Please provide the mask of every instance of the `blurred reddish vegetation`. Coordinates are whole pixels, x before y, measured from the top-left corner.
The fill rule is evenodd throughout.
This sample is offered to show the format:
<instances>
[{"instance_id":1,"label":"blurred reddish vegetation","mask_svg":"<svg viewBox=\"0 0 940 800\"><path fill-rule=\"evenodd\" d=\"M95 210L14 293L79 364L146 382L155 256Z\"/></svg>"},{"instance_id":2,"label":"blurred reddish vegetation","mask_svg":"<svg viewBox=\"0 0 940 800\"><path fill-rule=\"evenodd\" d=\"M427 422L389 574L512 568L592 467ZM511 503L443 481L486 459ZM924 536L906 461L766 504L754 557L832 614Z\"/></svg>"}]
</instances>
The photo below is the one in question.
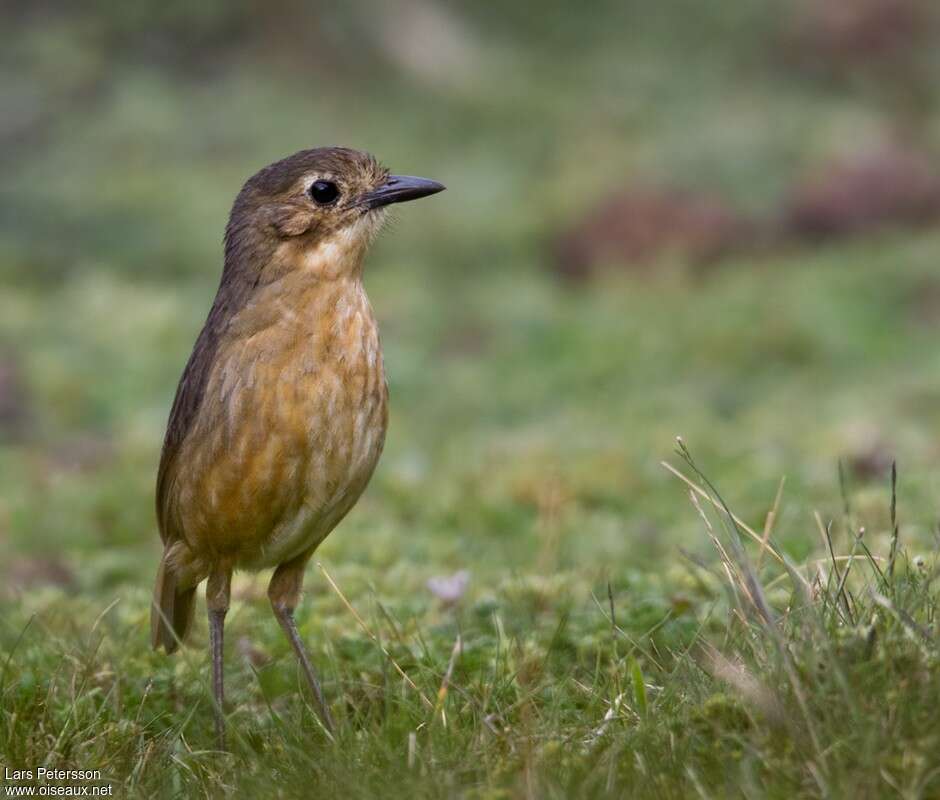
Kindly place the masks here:
<instances>
[{"instance_id":1,"label":"blurred reddish vegetation","mask_svg":"<svg viewBox=\"0 0 940 800\"><path fill-rule=\"evenodd\" d=\"M935 55L940 47L940 4L933 0L804 0L792 7L791 17L776 51L790 70L808 70L816 77L825 77L839 82L859 97L887 113L889 124L897 129L923 133L929 124L934 94L936 68Z\"/></svg>"},{"instance_id":2,"label":"blurred reddish vegetation","mask_svg":"<svg viewBox=\"0 0 940 800\"><path fill-rule=\"evenodd\" d=\"M924 152L895 144L888 144L822 165L794 188L782 211L783 228L787 236L799 239L817 239L858 234L889 226L913 227L936 224L940 219L940 172L936 159Z\"/></svg>"},{"instance_id":3,"label":"blurred reddish vegetation","mask_svg":"<svg viewBox=\"0 0 940 800\"><path fill-rule=\"evenodd\" d=\"M838 70L894 61L909 59L915 46L925 43L936 31L937 14L928 0L813 0L803 3L795 15L789 37L790 52L803 60Z\"/></svg>"},{"instance_id":4,"label":"blurred reddish vegetation","mask_svg":"<svg viewBox=\"0 0 940 800\"><path fill-rule=\"evenodd\" d=\"M935 0L802 0L791 5L776 51L791 69L812 69L849 82L864 103L880 109L886 138L882 144L853 152L843 147L838 156L821 163L804 177L793 177L789 190L765 219L751 219L732 209L723 198L699 191L653 185L615 190L557 238L554 244L554 270L567 279L586 279L601 266L644 267L670 254L694 265L708 264L734 254L792 246L830 238L860 235L880 229L931 226L940 222L940 161L925 143L930 141L929 127L934 90L928 63L940 50L940 3Z\"/></svg>"},{"instance_id":5,"label":"blurred reddish vegetation","mask_svg":"<svg viewBox=\"0 0 940 800\"><path fill-rule=\"evenodd\" d=\"M615 191L559 236L554 245L554 271L568 280L588 280L600 267L649 268L664 257L674 256L693 266L707 265L736 254L769 250L830 239L867 234L889 228L914 228L940 224L940 159L925 150L893 141L822 163L804 178L798 179L768 219L748 218L715 195L648 186Z\"/></svg>"},{"instance_id":6,"label":"blurred reddish vegetation","mask_svg":"<svg viewBox=\"0 0 940 800\"><path fill-rule=\"evenodd\" d=\"M72 587L75 583L75 576L73 572L65 562L54 556L45 557L22 557L14 559L7 563L3 583L4 589L11 592L23 591L34 587L45 586Z\"/></svg>"},{"instance_id":7,"label":"blurred reddish vegetation","mask_svg":"<svg viewBox=\"0 0 940 800\"><path fill-rule=\"evenodd\" d=\"M894 450L884 441L877 440L867 444L848 456L847 464L853 479L863 482L871 482L885 480L890 473L891 467L894 460Z\"/></svg>"},{"instance_id":8,"label":"blurred reddish vegetation","mask_svg":"<svg viewBox=\"0 0 940 800\"><path fill-rule=\"evenodd\" d=\"M643 265L665 254L674 254L693 263L709 263L750 243L754 233L752 224L715 196L674 189L646 187L620 191L606 198L577 224L561 236L555 244L555 261L557 272L566 278L576 280L589 277L596 267L603 264Z\"/></svg>"},{"instance_id":9,"label":"blurred reddish vegetation","mask_svg":"<svg viewBox=\"0 0 940 800\"><path fill-rule=\"evenodd\" d=\"M17 364L12 356L0 354L0 439L13 439L20 438L24 433L30 422L30 416L28 394Z\"/></svg>"}]
</instances>

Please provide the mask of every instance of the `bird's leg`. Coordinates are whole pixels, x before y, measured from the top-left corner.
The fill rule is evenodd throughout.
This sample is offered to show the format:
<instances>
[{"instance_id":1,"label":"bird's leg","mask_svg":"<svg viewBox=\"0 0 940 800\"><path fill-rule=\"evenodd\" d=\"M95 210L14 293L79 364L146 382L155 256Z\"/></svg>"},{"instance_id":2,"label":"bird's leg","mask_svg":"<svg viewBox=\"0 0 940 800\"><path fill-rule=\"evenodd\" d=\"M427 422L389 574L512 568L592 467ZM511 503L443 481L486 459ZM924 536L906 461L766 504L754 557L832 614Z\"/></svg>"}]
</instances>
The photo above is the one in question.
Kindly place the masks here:
<instances>
[{"instance_id":1,"label":"bird's leg","mask_svg":"<svg viewBox=\"0 0 940 800\"><path fill-rule=\"evenodd\" d=\"M212 666L215 730L219 749L224 751L226 747L225 737L223 667L223 640L224 620L229 607L232 568L223 565L217 565L209 575L206 591L206 598L208 613L210 650Z\"/></svg>"},{"instance_id":2,"label":"bird's leg","mask_svg":"<svg viewBox=\"0 0 940 800\"><path fill-rule=\"evenodd\" d=\"M322 692L319 680L302 641L296 626L293 613L299 599L305 565L313 551L280 565L276 570L269 585L268 593L274 614L290 642L300 663L306 679L315 697L317 711L326 730L332 734L334 730L333 722Z\"/></svg>"}]
</instances>

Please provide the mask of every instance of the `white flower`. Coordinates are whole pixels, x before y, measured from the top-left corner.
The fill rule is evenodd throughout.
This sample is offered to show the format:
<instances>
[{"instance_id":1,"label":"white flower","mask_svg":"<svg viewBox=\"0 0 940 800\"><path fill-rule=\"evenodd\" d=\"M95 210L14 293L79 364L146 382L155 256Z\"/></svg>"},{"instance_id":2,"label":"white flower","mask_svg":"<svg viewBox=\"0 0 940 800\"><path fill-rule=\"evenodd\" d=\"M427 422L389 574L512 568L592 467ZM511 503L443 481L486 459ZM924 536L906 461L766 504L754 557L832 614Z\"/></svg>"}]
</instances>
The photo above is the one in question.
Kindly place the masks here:
<instances>
[{"instance_id":1,"label":"white flower","mask_svg":"<svg viewBox=\"0 0 940 800\"><path fill-rule=\"evenodd\" d=\"M435 597L448 604L457 602L464 594L469 583L470 572L464 569L449 576L436 576L429 578L426 584L428 589Z\"/></svg>"}]
</instances>

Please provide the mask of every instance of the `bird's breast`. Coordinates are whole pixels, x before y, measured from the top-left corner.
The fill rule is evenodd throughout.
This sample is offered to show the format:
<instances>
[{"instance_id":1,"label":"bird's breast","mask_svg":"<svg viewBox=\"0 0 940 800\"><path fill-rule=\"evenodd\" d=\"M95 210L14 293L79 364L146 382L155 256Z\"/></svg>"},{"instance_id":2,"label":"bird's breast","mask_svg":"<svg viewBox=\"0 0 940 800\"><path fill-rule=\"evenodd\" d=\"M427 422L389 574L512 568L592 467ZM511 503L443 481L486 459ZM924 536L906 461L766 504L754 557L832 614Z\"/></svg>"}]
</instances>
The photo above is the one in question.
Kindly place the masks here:
<instances>
[{"instance_id":1,"label":"bird's breast","mask_svg":"<svg viewBox=\"0 0 940 800\"><path fill-rule=\"evenodd\" d=\"M178 482L184 520L188 520L186 538L204 542L212 552L230 552L242 566L259 567L279 564L316 544L343 518L364 490L381 455L387 424L387 389L377 326L368 300L358 281L266 298L256 310L249 309L233 321L234 334L221 346L203 404L211 409L193 430Z\"/></svg>"}]
</instances>

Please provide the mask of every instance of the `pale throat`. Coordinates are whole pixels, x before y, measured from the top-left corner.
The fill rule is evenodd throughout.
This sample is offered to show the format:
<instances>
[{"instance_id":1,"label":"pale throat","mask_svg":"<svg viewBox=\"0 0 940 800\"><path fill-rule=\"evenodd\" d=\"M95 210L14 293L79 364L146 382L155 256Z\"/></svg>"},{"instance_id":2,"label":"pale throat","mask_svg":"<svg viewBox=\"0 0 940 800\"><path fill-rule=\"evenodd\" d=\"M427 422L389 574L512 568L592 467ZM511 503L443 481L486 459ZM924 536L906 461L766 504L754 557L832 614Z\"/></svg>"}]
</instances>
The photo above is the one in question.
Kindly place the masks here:
<instances>
[{"instance_id":1,"label":"pale throat","mask_svg":"<svg viewBox=\"0 0 940 800\"><path fill-rule=\"evenodd\" d=\"M364 336L377 338L373 313L362 283L363 262L369 246L385 216L370 213L358 222L313 243L296 236L282 241L271 258L266 271L271 277L252 303L238 314L231 331L238 336L250 336L266 328L287 333L289 337L313 335L315 341L322 342L333 339L346 325L350 326L342 340L351 341Z\"/></svg>"},{"instance_id":2,"label":"pale throat","mask_svg":"<svg viewBox=\"0 0 940 800\"><path fill-rule=\"evenodd\" d=\"M307 276L320 280L354 279L361 280L364 259L368 249L384 222L385 214L372 212L364 215L354 223L335 232L315 244L306 246L294 252L294 266Z\"/></svg>"}]
</instances>

